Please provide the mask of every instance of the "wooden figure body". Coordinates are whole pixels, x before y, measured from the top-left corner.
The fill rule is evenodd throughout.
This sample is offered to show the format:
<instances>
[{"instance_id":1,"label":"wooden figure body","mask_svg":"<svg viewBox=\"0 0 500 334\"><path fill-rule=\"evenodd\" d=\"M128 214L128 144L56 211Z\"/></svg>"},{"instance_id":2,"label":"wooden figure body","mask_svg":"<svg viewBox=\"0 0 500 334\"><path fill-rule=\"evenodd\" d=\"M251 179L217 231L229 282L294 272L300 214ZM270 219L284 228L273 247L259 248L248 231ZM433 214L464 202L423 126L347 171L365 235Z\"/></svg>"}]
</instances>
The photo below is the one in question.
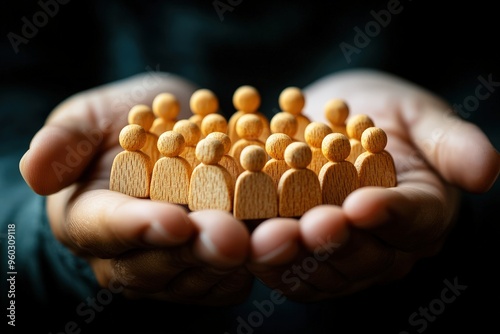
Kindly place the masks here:
<instances>
[{"instance_id":1,"label":"wooden figure body","mask_svg":"<svg viewBox=\"0 0 500 334\"><path fill-rule=\"evenodd\" d=\"M220 132L210 132L205 138L211 138L219 140L223 144L224 150L224 154L219 162L219 164L227 170L231 174L233 181L233 185L235 184L237 179L240 174L240 166L233 157L228 154L231 148L231 142L229 137L227 134Z\"/></svg>"},{"instance_id":2,"label":"wooden figure body","mask_svg":"<svg viewBox=\"0 0 500 334\"><path fill-rule=\"evenodd\" d=\"M245 170L238 178L236 183L233 214L235 218L242 220L264 219L269 218L276 217L278 213L278 204L277 189L272 177L261 171L267 160L267 155L264 149L256 145L251 145L244 148L240 157L240 163Z\"/></svg>"},{"instance_id":3,"label":"wooden figure body","mask_svg":"<svg viewBox=\"0 0 500 334\"><path fill-rule=\"evenodd\" d=\"M155 200L184 205L188 205L189 195L189 187L192 170L191 166L187 160L179 156L185 146L184 138L180 133L173 131L166 131L159 137L158 144L158 149L164 157L160 158L156 163L153 170L150 191L150 199Z\"/></svg>"},{"instance_id":4,"label":"wooden figure body","mask_svg":"<svg viewBox=\"0 0 500 334\"><path fill-rule=\"evenodd\" d=\"M359 187L359 183L357 170L353 164L346 160L351 150L349 139L344 135L340 133L333 133L326 136L322 143L322 151L324 155L329 161L321 169L318 177L321 185L322 197L323 204L328 204L341 206L348 195Z\"/></svg>"},{"instance_id":5,"label":"wooden figure body","mask_svg":"<svg viewBox=\"0 0 500 334\"><path fill-rule=\"evenodd\" d=\"M152 168L151 158L140 150L146 142L146 131L140 126L136 124L131 124L124 127L121 131L119 137L120 146L125 150L116 155L113 162L110 175L110 190L120 192L127 195L139 198L148 198L149 194Z\"/></svg>"},{"instance_id":6,"label":"wooden figure body","mask_svg":"<svg viewBox=\"0 0 500 334\"><path fill-rule=\"evenodd\" d=\"M150 132L155 133L158 137L164 132L172 130L177 120L180 110L180 105L175 95L171 93L165 92L157 95L154 99L152 103L152 110L156 118L153 123L151 127Z\"/></svg>"},{"instance_id":7,"label":"wooden figure body","mask_svg":"<svg viewBox=\"0 0 500 334\"><path fill-rule=\"evenodd\" d=\"M308 168L315 172L318 176L320 171L324 164L328 162L328 159L324 155L322 151L322 144L323 140L328 134L332 133L331 128L327 125L323 123L317 122L311 122L306 128L304 134L306 143L308 144L311 149L312 153L312 158L311 162L308 166Z\"/></svg>"},{"instance_id":8,"label":"wooden figure body","mask_svg":"<svg viewBox=\"0 0 500 334\"><path fill-rule=\"evenodd\" d=\"M180 154L180 156L188 161L193 169L200 163L196 157L196 145L200 140L201 136L201 132L199 127L194 123L186 119L184 119L176 122L172 130L181 134L184 138L185 142L185 146L184 150Z\"/></svg>"},{"instance_id":9,"label":"wooden figure body","mask_svg":"<svg viewBox=\"0 0 500 334\"><path fill-rule=\"evenodd\" d=\"M287 146L293 142L292 138L287 135L283 133L273 133L267 138L265 145L265 149L267 153L271 158L266 163L262 170L272 178L277 188L282 175L286 171L291 168L284 159L284 153Z\"/></svg>"},{"instance_id":10,"label":"wooden figure body","mask_svg":"<svg viewBox=\"0 0 500 334\"><path fill-rule=\"evenodd\" d=\"M363 153L356 159L355 166L358 172L359 181L361 187L368 186L393 187L397 186L397 176L393 158L385 149L387 142L387 135L381 128L375 127L370 127L364 131L361 138L361 142L366 152Z\"/></svg>"},{"instance_id":11,"label":"wooden figure body","mask_svg":"<svg viewBox=\"0 0 500 334\"><path fill-rule=\"evenodd\" d=\"M190 108L193 114L189 119L190 121L194 123L201 128L201 123L204 117L210 114L218 112L219 108L219 102L217 96L211 90L204 88L196 90L191 96L190 101ZM201 133L202 138L204 137Z\"/></svg>"},{"instance_id":12,"label":"wooden figure body","mask_svg":"<svg viewBox=\"0 0 500 334\"><path fill-rule=\"evenodd\" d=\"M279 97L279 105L282 111L288 112L296 117L298 125L296 133L294 137L295 140L305 142L304 133L306 127L310 122L309 118L302 114L302 111L305 105L305 98L301 90L297 87L286 87L281 93Z\"/></svg>"},{"instance_id":13,"label":"wooden figure body","mask_svg":"<svg viewBox=\"0 0 500 334\"><path fill-rule=\"evenodd\" d=\"M292 142L285 150L285 160L291 168L282 175L278 187L278 196L279 216L284 217L301 217L305 212L314 207L322 204L321 189L319 181L317 176L314 172L307 168L312 158L312 154L308 144L301 142Z\"/></svg>"},{"instance_id":14,"label":"wooden figure body","mask_svg":"<svg viewBox=\"0 0 500 334\"><path fill-rule=\"evenodd\" d=\"M349 108L346 102L342 99L335 98L328 100L324 107L324 115L328 122L328 124L332 130L333 133L340 133L347 136L346 125L346 121L349 116Z\"/></svg>"},{"instance_id":15,"label":"wooden figure body","mask_svg":"<svg viewBox=\"0 0 500 334\"><path fill-rule=\"evenodd\" d=\"M287 112L278 112L271 118L270 125L271 132L274 134L281 133L285 134L295 141L294 136L296 135L298 127L298 123L297 118L293 115Z\"/></svg>"},{"instance_id":16,"label":"wooden figure body","mask_svg":"<svg viewBox=\"0 0 500 334\"><path fill-rule=\"evenodd\" d=\"M238 164L241 173L243 169L240 164L240 156L241 152L246 146L253 145L257 145L265 149L265 144L259 140L263 127L260 117L251 113L240 116L236 125L236 132L240 138L237 142L233 143L232 147L229 154L233 157Z\"/></svg>"},{"instance_id":17,"label":"wooden figure body","mask_svg":"<svg viewBox=\"0 0 500 334\"><path fill-rule=\"evenodd\" d=\"M248 85L237 87L233 95L232 101L236 111L229 119L228 126L228 134L232 143L236 143L241 138L236 131L236 125L240 117L250 113L256 115L261 119L262 125L262 132L258 139L262 142L264 142L270 134L270 129L269 122L265 115L258 111L261 103L261 98L259 93L255 87Z\"/></svg>"},{"instance_id":18,"label":"wooden figure body","mask_svg":"<svg viewBox=\"0 0 500 334\"><path fill-rule=\"evenodd\" d=\"M351 149L350 155L348 156L347 160L354 164L358 156L365 151L361 143L361 137L364 131L368 128L374 126L374 122L372 120L369 116L363 114L359 114L352 117L347 121L346 128L347 133L350 141Z\"/></svg>"},{"instance_id":19,"label":"wooden figure body","mask_svg":"<svg viewBox=\"0 0 500 334\"><path fill-rule=\"evenodd\" d=\"M193 211L212 209L231 212L233 207L234 191L232 178L228 171L218 164L224 153L224 149L223 145L219 140L211 138L205 138L200 141L196 147L196 153L197 159L201 162L192 172L189 193L189 209Z\"/></svg>"},{"instance_id":20,"label":"wooden figure body","mask_svg":"<svg viewBox=\"0 0 500 334\"><path fill-rule=\"evenodd\" d=\"M131 108L128 114L128 123L140 125L146 132L146 141L144 145L140 150L149 156L153 164L160 158L160 152L158 151L157 144L158 136L150 131L151 126L155 120L155 116L153 112L149 106L140 104Z\"/></svg>"}]
</instances>

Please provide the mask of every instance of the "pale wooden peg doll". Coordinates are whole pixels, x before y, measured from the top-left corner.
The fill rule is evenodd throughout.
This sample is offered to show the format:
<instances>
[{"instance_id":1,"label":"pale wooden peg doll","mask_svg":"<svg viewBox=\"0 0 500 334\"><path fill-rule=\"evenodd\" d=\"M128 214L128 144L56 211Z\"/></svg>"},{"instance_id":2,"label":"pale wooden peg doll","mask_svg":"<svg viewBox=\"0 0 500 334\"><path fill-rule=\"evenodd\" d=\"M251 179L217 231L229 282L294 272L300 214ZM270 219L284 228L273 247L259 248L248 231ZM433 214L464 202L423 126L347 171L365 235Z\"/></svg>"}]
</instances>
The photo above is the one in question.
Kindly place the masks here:
<instances>
[{"instance_id":1,"label":"pale wooden peg doll","mask_svg":"<svg viewBox=\"0 0 500 334\"><path fill-rule=\"evenodd\" d=\"M387 135L383 129L376 127L370 127L364 131L361 138L361 142L366 152L363 153L356 159L355 166L358 172L359 181L361 187L368 186L393 187L397 186L397 176L394 161L390 153L385 150L387 142Z\"/></svg>"},{"instance_id":2,"label":"pale wooden peg doll","mask_svg":"<svg viewBox=\"0 0 500 334\"><path fill-rule=\"evenodd\" d=\"M196 148L196 156L201 163L194 169L191 178L189 192L189 209L193 211L213 209L231 212L233 207L234 194L234 190L232 178L228 171L218 163L224 154L224 145L218 140L211 137L200 140Z\"/></svg>"},{"instance_id":3,"label":"pale wooden peg doll","mask_svg":"<svg viewBox=\"0 0 500 334\"><path fill-rule=\"evenodd\" d=\"M262 170L267 160L267 154L262 147L255 145L251 145L244 148L240 157L240 162L245 171L238 177L235 188L235 192L233 214L235 218L242 220L248 220L272 218L277 216L278 212L278 205L277 188L272 178Z\"/></svg>"},{"instance_id":4,"label":"pale wooden peg doll","mask_svg":"<svg viewBox=\"0 0 500 334\"><path fill-rule=\"evenodd\" d=\"M227 134L228 128L227 120L220 114L213 113L204 117L201 122L200 129L203 137L205 137L209 134L213 132L221 132Z\"/></svg>"},{"instance_id":5,"label":"pale wooden peg doll","mask_svg":"<svg viewBox=\"0 0 500 334\"><path fill-rule=\"evenodd\" d=\"M346 125L346 121L349 116L349 107L344 99L337 98L333 98L326 102L324 109L324 115L327 120L330 127L333 133L340 133L347 136Z\"/></svg>"},{"instance_id":6,"label":"pale wooden peg doll","mask_svg":"<svg viewBox=\"0 0 500 334\"><path fill-rule=\"evenodd\" d=\"M305 105L305 97L301 89L297 87L292 86L284 89L281 93L279 97L279 105L282 111L290 113L296 117L298 124L297 130L293 138L296 140L304 142L305 141L304 134L305 128L310 122L309 118L302 114L303 109Z\"/></svg>"},{"instance_id":7,"label":"pale wooden peg doll","mask_svg":"<svg viewBox=\"0 0 500 334\"><path fill-rule=\"evenodd\" d=\"M277 133L281 133L285 134L291 138L295 141L294 137L297 132L298 126L298 122L296 117L291 114L287 112L278 112L271 118L270 125L271 132L274 134Z\"/></svg>"},{"instance_id":8,"label":"pale wooden peg doll","mask_svg":"<svg viewBox=\"0 0 500 334\"><path fill-rule=\"evenodd\" d=\"M190 164L193 169L200 163L196 157L196 144L200 141L201 137L201 131L199 127L194 123L186 119L183 119L176 122L172 130L181 134L184 138L185 142L185 146L184 150L180 154L180 156L186 159Z\"/></svg>"},{"instance_id":9,"label":"pale wooden peg doll","mask_svg":"<svg viewBox=\"0 0 500 334\"><path fill-rule=\"evenodd\" d=\"M237 88L234 93L232 99L233 105L236 110L229 119L228 126L228 134L232 143L234 143L241 139L236 130L236 124L241 116L250 113L257 115L261 119L262 125L262 132L259 137L260 141L264 142L270 134L270 129L269 122L265 115L258 111L261 103L261 97L257 89L250 85L244 85Z\"/></svg>"},{"instance_id":10,"label":"pale wooden peg doll","mask_svg":"<svg viewBox=\"0 0 500 334\"><path fill-rule=\"evenodd\" d=\"M350 141L351 149L350 155L348 156L347 160L354 164L358 156L365 151L361 143L361 137L364 131L368 128L374 126L373 120L368 116L364 114L358 114L348 119L346 126L347 135Z\"/></svg>"},{"instance_id":11,"label":"pale wooden peg doll","mask_svg":"<svg viewBox=\"0 0 500 334\"><path fill-rule=\"evenodd\" d=\"M172 130L174 126L178 119L177 118L180 112L180 106L179 102L174 94L168 92L164 92L159 94L154 97L152 104L152 108L153 112L156 117L151 127L150 131L158 136L167 131Z\"/></svg>"},{"instance_id":12,"label":"pale wooden peg doll","mask_svg":"<svg viewBox=\"0 0 500 334\"><path fill-rule=\"evenodd\" d=\"M341 206L348 195L359 187L358 173L354 165L350 162L346 160L351 150L349 139L344 135L340 133L333 133L326 136L322 142L322 151L325 157L329 160L321 169L318 177L321 184L323 204L328 204Z\"/></svg>"},{"instance_id":13,"label":"pale wooden peg doll","mask_svg":"<svg viewBox=\"0 0 500 334\"><path fill-rule=\"evenodd\" d=\"M165 132L159 137L157 146L163 157L158 160L155 165L152 173L152 177L150 189L150 197L152 200L163 201L176 204L187 205L189 197L189 187L192 170L191 166L187 160L179 156L185 146L185 142L184 137L179 133L171 130Z\"/></svg>"},{"instance_id":14,"label":"pale wooden peg doll","mask_svg":"<svg viewBox=\"0 0 500 334\"><path fill-rule=\"evenodd\" d=\"M153 164L161 157L160 153L157 147L158 136L150 131L152 125L156 117L155 116L152 110L149 106L143 104L139 104L132 107L128 114L128 123L140 125L146 132L146 141L145 145L140 150L150 157Z\"/></svg>"},{"instance_id":15,"label":"pale wooden peg doll","mask_svg":"<svg viewBox=\"0 0 500 334\"><path fill-rule=\"evenodd\" d=\"M219 164L227 170L231 175L233 180L235 185L237 179L240 174L240 166L233 157L228 154L231 148L231 143L230 139L228 135L222 132L210 132L206 137L207 139L210 138L216 139L222 142L224 149L224 154L219 162Z\"/></svg>"},{"instance_id":16,"label":"pale wooden peg doll","mask_svg":"<svg viewBox=\"0 0 500 334\"><path fill-rule=\"evenodd\" d=\"M238 164L241 173L243 170L240 164L240 156L241 152L246 146L253 145L257 145L265 149L265 145L264 142L260 141L259 138L262 132L263 127L262 123L261 118L254 114L250 113L241 116L238 120L236 124L236 132L240 138L237 142L233 143L232 147L229 154L233 157Z\"/></svg>"},{"instance_id":17,"label":"pale wooden peg doll","mask_svg":"<svg viewBox=\"0 0 500 334\"><path fill-rule=\"evenodd\" d=\"M140 150L146 142L146 131L140 126L136 124L131 124L126 126L120 131L119 138L119 143L124 150L116 155L111 168L110 179L110 190L119 192L133 197L142 198L148 198L149 196L152 167L151 158Z\"/></svg>"},{"instance_id":18,"label":"pale wooden peg doll","mask_svg":"<svg viewBox=\"0 0 500 334\"><path fill-rule=\"evenodd\" d=\"M284 156L286 161L291 168L282 175L278 187L278 194L279 216L284 217L301 217L305 212L314 207L322 204L321 188L317 175L311 170L307 168L312 158L312 154L311 150L307 144L302 142L296 141L287 146Z\"/></svg>"},{"instance_id":19,"label":"pale wooden peg doll","mask_svg":"<svg viewBox=\"0 0 500 334\"><path fill-rule=\"evenodd\" d=\"M312 153L312 158L311 162L308 166L308 168L315 172L318 176L320 171L324 164L328 162L328 159L324 155L322 151L322 144L323 140L327 135L332 133L331 128L327 125L323 123L319 122L311 122L305 129L304 135L306 143L308 144L311 149Z\"/></svg>"},{"instance_id":20,"label":"pale wooden peg doll","mask_svg":"<svg viewBox=\"0 0 500 334\"><path fill-rule=\"evenodd\" d=\"M190 100L190 108L193 114L189 119L190 121L194 123L199 127L201 127L201 122L206 115L219 112L219 101L217 97L211 89L202 88L197 90L191 95Z\"/></svg>"},{"instance_id":21,"label":"pale wooden peg doll","mask_svg":"<svg viewBox=\"0 0 500 334\"><path fill-rule=\"evenodd\" d=\"M265 145L265 149L270 158L266 163L262 171L271 176L275 184L277 188L281 177L285 171L291 168L284 159L284 153L287 146L294 142L291 137L283 133L273 133L267 138Z\"/></svg>"}]
</instances>

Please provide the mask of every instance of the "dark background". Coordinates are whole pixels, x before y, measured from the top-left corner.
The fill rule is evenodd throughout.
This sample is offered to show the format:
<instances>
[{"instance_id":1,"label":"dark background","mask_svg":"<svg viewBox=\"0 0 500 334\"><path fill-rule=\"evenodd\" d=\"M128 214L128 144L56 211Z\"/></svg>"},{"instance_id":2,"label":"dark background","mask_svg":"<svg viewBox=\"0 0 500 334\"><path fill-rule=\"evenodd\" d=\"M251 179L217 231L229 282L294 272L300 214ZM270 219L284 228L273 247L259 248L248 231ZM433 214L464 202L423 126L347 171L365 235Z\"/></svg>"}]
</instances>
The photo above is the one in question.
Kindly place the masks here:
<instances>
[{"instance_id":1,"label":"dark background","mask_svg":"<svg viewBox=\"0 0 500 334\"><path fill-rule=\"evenodd\" d=\"M270 116L278 110L277 97L284 87L294 85L302 87L325 75L342 69L366 67L375 68L402 76L442 96L453 105L474 94L480 76L500 81L498 42L499 24L497 12L489 1L444 4L428 1L401 1L402 10L357 54L353 54L348 64L339 46L343 41L354 46L355 26L363 30L366 24L374 19L370 12L386 9L389 1L309 1L300 3L291 1L242 2L220 18L211 1L73 1L59 5L58 12L15 52L8 38L9 33L22 34L23 16L30 20L43 7L35 1L12 1L1 4L0 77L0 94L1 154L12 157L8 162L16 163L52 108L65 98L79 91L152 69L176 73L214 91L220 99L222 112L228 116L232 113L231 94L241 84L252 84L260 90L263 100L261 111ZM468 286L423 332L428 333L451 333L460 329L481 332L498 330L499 294L497 274L498 258L500 186L498 182L488 194L466 194L458 223L441 253L435 257L420 261L406 278L388 286L377 287L337 300L306 306L293 303L278 306L261 328L262 332L349 333L381 332L385 333L416 332L421 326L411 326L408 317L441 296L446 280ZM113 302L88 326L82 326L82 333L94 333L102 326L126 332L236 332L237 318L255 310L249 302L232 310L124 302ZM26 292L17 298L25 308L18 311L19 325L38 318L41 331L61 331L68 320L75 318L75 308L80 301L63 302L72 292L51 295L48 309L37 304L29 295L36 278L26 277L18 282ZM497 149L500 145L498 110L500 92L495 91L466 118L482 127ZM174 330L173 319L178 319L182 313L193 318ZM269 292L258 286L252 298L266 298ZM25 187L20 176L15 175L20 187ZM152 310L160 312L161 317L152 316ZM467 169L467 156L462 165Z\"/></svg>"}]
</instances>

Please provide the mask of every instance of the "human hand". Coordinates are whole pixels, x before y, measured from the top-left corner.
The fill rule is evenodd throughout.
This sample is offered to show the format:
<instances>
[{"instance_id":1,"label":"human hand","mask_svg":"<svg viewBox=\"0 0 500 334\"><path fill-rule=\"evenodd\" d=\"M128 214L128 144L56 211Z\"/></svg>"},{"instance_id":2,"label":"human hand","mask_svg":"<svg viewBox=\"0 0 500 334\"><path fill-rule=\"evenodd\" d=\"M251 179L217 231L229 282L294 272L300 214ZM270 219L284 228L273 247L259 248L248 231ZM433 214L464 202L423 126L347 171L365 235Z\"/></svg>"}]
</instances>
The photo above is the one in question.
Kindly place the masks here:
<instances>
[{"instance_id":1,"label":"human hand","mask_svg":"<svg viewBox=\"0 0 500 334\"><path fill-rule=\"evenodd\" d=\"M191 84L173 75L157 73L149 73L80 93L61 103L51 114L42 128L33 139L29 149L20 161L20 170L27 183L36 193L47 196L47 212L51 228L56 238L78 256L84 257L89 263L100 285L107 288L111 284L122 284L126 296L154 298L175 302L216 305L237 302L245 298L251 285L252 277L243 265L249 250L249 234L244 225L227 214L211 211L189 213L181 206L135 198L108 190L111 165L116 154L122 150L118 143L119 132L127 123L128 109L139 103L150 105L157 94L168 91L178 97L182 110L189 110L189 98L195 89ZM187 118L186 114L178 118Z\"/></svg>"},{"instance_id":2,"label":"human hand","mask_svg":"<svg viewBox=\"0 0 500 334\"><path fill-rule=\"evenodd\" d=\"M267 285L280 290L289 298L304 301L319 300L352 293L377 284L383 284L405 276L419 259L437 254L442 247L453 224L460 202L460 190L479 193L488 191L499 175L500 157L483 132L474 125L458 118L444 101L421 88L399 78L373 71L351 71L327 77L305 88L306 102L305 114L313 120L326 122L323 116L324 105L330 98L341 98L348 102L351 114L368 114L377 126L384 129L388 136L387 150L393 155L397 171L398 186L394 188L365 187L357 190L347 197L341 208L325 205L313 208L299 219L269 219L257 227L251 237L251 271Z\"/></svg>"}]
</instances>

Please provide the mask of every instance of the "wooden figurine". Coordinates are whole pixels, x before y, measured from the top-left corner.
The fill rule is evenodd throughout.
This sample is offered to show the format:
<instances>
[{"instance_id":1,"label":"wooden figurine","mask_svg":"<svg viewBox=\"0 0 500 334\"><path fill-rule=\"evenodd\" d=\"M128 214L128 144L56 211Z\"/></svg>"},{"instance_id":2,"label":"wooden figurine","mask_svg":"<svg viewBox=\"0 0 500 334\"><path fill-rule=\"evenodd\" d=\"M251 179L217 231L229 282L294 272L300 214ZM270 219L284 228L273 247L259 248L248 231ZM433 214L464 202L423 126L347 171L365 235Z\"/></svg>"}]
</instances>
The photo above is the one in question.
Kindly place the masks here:
<instances>
[{"instance_id":1,"label":"wooden figurine","mask_svg":"<svg viewBox=\"0 0 500 334\"><path fill-rule=\"evenodd\" d=\"M358 173L354 165L345 159L349 156L351 149L349 139L344 135L340 133L331 133L325 137L322 143L322 151L324 155L329 161L321 169L318 177L321 185L323 204L328 204L341 206L348 195L359 187Z\"/></svg>"},{"instance_id":2,"label":"wooden figurine","mask_svg":"<svg viewBox=\"0 0 500 334\"><path fill-rule=\"evenodd\" d=\"M228 125L226 120L221 114L213 113L206 116L202 119L200 129L203 137L205 137L209 134L213 132L218 132L227 133L228 129Z\"/></svg>"},{"instance_id":3,"label":"wooden figurine","mask_svg":"<svg viewBox=\"0 0 500 334\"><path fill-rule=\"evenodd\" d=\"M270 129L269 122L265 115L258 111L261 103L261 97L256 88L250 85L243 85L236 89L233 95L232 101L236 111L229 119L228 126L228 134L232 143L234 143L241 139L236 130L236 124L241 116L249 113L257 115L261 119L262 125L262 132L258 139L263 142L264 142L270 134Z\"/></svg>"},{"instance_id":4,"label":"wooden figurine","mask_svg":"<svg viewBox=\"0 0 500 334\"><path fill-rule=\"evenodd\" d=\"M361 137L361 142L366 152L363 153L356 159L355 166L358 172L360 187L369 186L392 187L397 186L397 176L394 161L390 153L385 150L387 142L387 136L384 130L377 127L370 127L365 130Z\"/></svg>"},{"instance_id":5,"label":"wooden figurine","mask_svg":"<svg viewBox=\"0 0 500 334\"><path fill-rule=\"evenodd\" d=\"M219 140L223 144L224 150L224 155L218 163L223 167L231 174L233 180L235 185L237 179L241 172L240 170L240 166L233 157L228 154L231 148L231 143L230 139L228 135L222 132L210 132L205 138L211 138Z\"/></svg>"},{"instance_id":6,"label":"wooden figurine","mask_svg":"<svg viewBox=\"0 0 500 334\"><path fill-rule=\"evenodd\" d=\"M275 183L276 188L277 188L281 177L285 171L291 168L284 159L284 153L287 146L294 142L291 137L283 133L273 133L267 138L265 145L265 149L270 158L263 167L263 171L271 177Z\"/></svg>"},{"instance_id":7,"label":"wooden figurine","mask_svg":"<svg viewBox=\"0 0 500 334\"><path fill-rule=\"evenodd\" d=\"M201 162L193 171L191 178L189 192L189 209L193 211L213 209L231 212L233 207L234 192L233 183L231 176L227 170L218 164L224 153L224 146L219 140L212 138L206 138L201 140L196 147L196 153L197 159Z\"/></svg>"},{"instance_id":8,"label":"wooden figurine","mask_svg":"<svg viewBox=\"0 0 500 334\"><path fill-rule=\"evenodd\" d=\"M128 123L140 125L146 132L146 142L141 151L148 155L151 159L153 165L160 157L160 153L157 147L158 136L150 131L150 129L156 117L150 107L146 105L140 104L132 107L128 114Z\"/></svg>"},{"instance_id":9,"label":"wooden figurine","mask_svg":"<svg viewBox=\"0 0 500 334\"><path fill-rule=\"evenodd\" d=\"M232 147L229 154L233 157L238 164L240 169L240 173L244 171L240 164L240 156L241 152L246 146L253 145L257 145L265 149L265 144L259 140L263 127L262 122L260 117L256 115L251 113L247 113L239 118L236 124L236 132L240 138L237 142L233 143Z\"/></svg>"},{"instance_id":10,"label":"wooden figurine","mask_svg":"<svg viewBox=\"0 0 500 334\"><path fill-rule=\"evenodd\" d=\"M311 122L305 129L304 135L306 143L308 144L311 149L312 153L312 158L311 162L308 166L308 168L315 172L318 176L320 171L324 164L328 162L328 159L324 155L322 151L322 144L323 140L327 135L332 133L331 128L327 125L323 123L319 122Z\"/></svg>"},{"instance_id":11,"label":"wooden figurine","mask_svg":"<svg viewBox=\"0 0 500 334\"><path fill-rule=\"evenodd\" d=\"M154 97L152 104L152 108L153 112L156 117L151 127L150 132L155 133L158 137L164 132L172 130L177 120L180 110L180 106L179 102L174 94L168 92L164 92L159 94Z\"/></svg>"},{"instance_id":12,"label":"wooden figurine","mask_svg":"<svg viewBox=\"0 0 500 334\"><path fill-rule=\"evenodd\" d=\"M346 121L349 116L349 108L346 102L343 99L336 98L328 100L324 107L324 115L327 120L330 127L333 133L340 133L347 136L346 125Z\"/></svg>"},{"instance_id":13,"label":"wooden figurine","mask_svg":"<svg viewBox=\"0 0 500 334\"><path fill-rule=\"evenodd\" d=\"M184 150L180 154L180 156L186 159L190 164L193 169L200 163L196 157L196 144L200 141L201 135L201 131L199 127L194 123L186 119L183 119L176 122L172 130L181 134L184 138L185 142L185 146Z\"/></svg>"},{"instance_id":14,"label":"wooden figurine","mask_svg":"<svg viewBox=\"0 0 500 334\"><path fill-rule=\"evenodd\" d=\"M314 207L322 204L321 188L318 177L314 172L307 168L312 158L312 154L311 150L307 144L302 142L296 141L287 146L284 156L286 161L291 168L282 175L278 187L278 196L279 216L284 217L301 217L305 212Z\"/></svg>"},{"instance_id":15,"label":"wooden figurine","mask_svg":"<svg viewBox=\"0 0 500 334\"><path fill-rule=\"evenodd\" d=\"M135 124L131 124L124 127L119 134L119 143L124 150L116 155L113 162L110 175L110 190L119 192L133 197L142 198L148 198L149 194L152 168L151 158L140 150L146 142L146 131L139 125Z\"/></svg>"},{"instance_id":16,"label":"wooden figurine","mask_svg":"<svg viewBox=\"0 0 500 334\"><path fill-rule=\"evenodd\" d=\"M365 151L365 150L361 144L361 138L363 131L370 127L374 126L373 120L368 116L364 114L358 114L348 119L346 126L346 130L348 137L350 141L351 149L350 155L348 156L347 160L354 164L358 156Z\"/></svg>"},{"instance_id":17,"label":"wooden figurine","mask_svg":"<svg viewBox=\"0 0 500 334\"><path fill-rule=\"evenodd\" d=\"M297 130L295 135L293 138L296 140L304 142L304 132L305 128L310 122L309 118L302 114L303 109L305 104L305 97L302 92L298 87L286 87L281 93L279 97L279 105L282 111L290 113L296 117L298 124Z\"/></svg>"},{"instance_id":18,"label":"wooden figurine","mask_svg":"<svg viewBox=\"0 0 500 334\"><path fill-rule=\"evenodd\" d=\"M271 118L270 125L271 133L275 134L277 133L281 133L285 134L291 138L295 141L294 137L297 132L298 126L298 122L296 117L291 114L287 112L278 112Z\"/></svg>"},{"instance_id":19,"label":"wooden figurine","mask_svg":"<svg viewBox=\"0 0 500 334\"><path fill-rule=\"evenodd\" d=\"M201 122L206 115L219 112L219 101L217 97L214 92L206 88L202 88L197 90L191 95L190 102L190 108L193 114L189 119L190 121L194 123L199 127L201 127Z\"/></svg>"},{"instance_id":20,"label":"wooden figurine","mask_svg":"<svg viewBox=\"0 0 500 334\"><path fill-rule=\"evenodd\" d=\"M189 196L189 187L192 170L191 166L187 160L179 156L185 146L185 142L184 138L180 133L173 131L166 131L159 137L157 146L163 157L158 160L155 165L152 174L150 190L150 196L151 200L163 201L176 204L187 205Z\"/></svg>"},{"instance_id":21,"label":"wooden figurine","mask_svg":"<svg viewBox=\"0 0 500 334\"><path fill-rule=\"evenodd\" d=\"M272 178L261 170L267 162L267 154L262 147L255 145L251 145L244 148L240 157L240 163L245 170L238 178L236 182L233 213L234 217L241 220L263 219L277 217L278 211L278 205L277 188Z\"/></svg>"}]
</instances>

